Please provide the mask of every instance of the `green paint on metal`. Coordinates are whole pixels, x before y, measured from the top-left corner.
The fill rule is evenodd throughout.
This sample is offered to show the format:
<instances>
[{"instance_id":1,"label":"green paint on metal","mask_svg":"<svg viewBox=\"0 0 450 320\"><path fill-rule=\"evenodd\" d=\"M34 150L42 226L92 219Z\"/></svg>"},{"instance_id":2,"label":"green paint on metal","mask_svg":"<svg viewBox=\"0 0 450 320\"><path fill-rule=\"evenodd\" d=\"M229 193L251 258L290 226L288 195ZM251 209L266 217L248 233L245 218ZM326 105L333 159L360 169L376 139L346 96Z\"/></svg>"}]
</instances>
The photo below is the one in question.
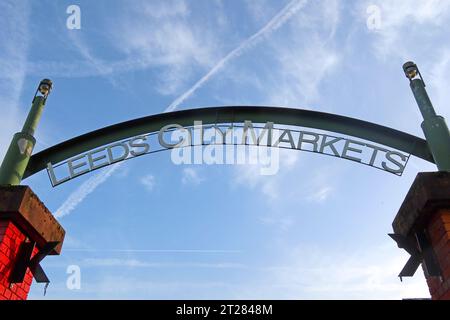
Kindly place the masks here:
<instances>
[{"instance_id":1,"label":"green paint on metal","mask_svg":"<svg viewBox=\"0 0 450 320\"><path fill-rule=\"evenodd\" d=\"M22 132L27 133L33 137L36 130L36 129L42 115L44 104L45 106L46 98L42 96L35 96L33 100L32 107L23 126L22 131Z\"/></svg>"},{"instance_id":2,"label":"green paint on metal","mask_svg":"<svg viewBox=\"0 0 450 320\"><path fill-rule=\"evenodd\" d=\"M403 67L406 75L410 82L410 86L411 88L424 120L421 125L423 131L431 153L439 171L450 171L450 132L444 118L441 116L437 115L425 88L425 84L417 67L413 62L406 62Z\"/></svg>"},{"instance_id":3,"label":"green paint on metal","mask_svg":"<svg viewBox=\"0 0 450 320\"><path fill-rule=\"evenodd\" d=\"M87 133L46 149L32 156L29 162L24 178L28 177L46 168L47 163L56 164L79 154L110 143L139 135L147 133L159 131L163 126L176 123L182 126L189 126L200 119L204 124L237 123L248 120L257 123L273 122L280 125L287 125L314 128L349 135L382 144L413 155L428 161L434 162L425 140L409 134L383 126L360 120L343 116L320 112L307 110L276 107L250 106L231 106L227 107L217 107L193 109L159 114L136 119L120 123Z\"/></svg>"},{"instance_id":4,"label":"green paint on metal","mask_svg":"<svg viewBox=\"0 0 450 320\"><path fill-rule=\"evenodd\" d=\"M431 119L435 117L436 117L436 113L434 109L430 99L426 91L424 83L421 79L415 79L411 81L410 86L412 90L417 103L419 107L421 113L424 119Z\"/></svg>"},{"instance_id":5,"label":"green paint on metal","mask_svg":"<svg viewBox=\"0 0 450 320\"><path fill-rule=\"evenodd\" d=\"M32 103L32 106L24 125L22 131L14 135L3 161L0 168L0 185L19 185L26 170L34 147L36 142L35 138L33 136L41 116L46 99L44 96L35 96Z\"/></svg>"}]
</instances>

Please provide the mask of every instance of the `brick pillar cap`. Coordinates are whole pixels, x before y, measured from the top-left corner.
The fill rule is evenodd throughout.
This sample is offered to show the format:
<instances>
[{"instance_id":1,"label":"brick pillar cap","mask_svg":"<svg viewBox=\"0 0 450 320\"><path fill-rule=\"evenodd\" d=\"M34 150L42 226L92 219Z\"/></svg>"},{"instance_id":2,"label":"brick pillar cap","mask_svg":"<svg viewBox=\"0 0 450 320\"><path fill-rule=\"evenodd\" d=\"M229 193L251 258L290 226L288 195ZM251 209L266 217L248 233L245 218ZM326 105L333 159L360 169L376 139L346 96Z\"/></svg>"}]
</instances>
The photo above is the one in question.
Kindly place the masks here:
<instances>
[{"instance_id":1,"label":"brick pillar cap","mask_svg":"<svg viewBox=\"0 0 450 320\"><path fill-rule=\"evenodd\" d=\"M431 214L441 208L450 208L450 172L420 172L416 177L401 206L392 224L393 229L396 234L400 234L404 236L410 236L414 231L425 227Z\"/></svg>"},{"instance_id":2,"label":"brick pillar cap","mask_svg":"<svg viewBox=\"0 0 450 320\"><path fill-rule=\"evenodd\" d=\"M38 247L42 247L49 242L58 241L59 245L49 254L57 255L60 254L65 235L65 231L62 227L29 186L0 186L0 220L9 219L18 226L24 233L28 237L37 243Z\"/></svg>"}]
</instances>

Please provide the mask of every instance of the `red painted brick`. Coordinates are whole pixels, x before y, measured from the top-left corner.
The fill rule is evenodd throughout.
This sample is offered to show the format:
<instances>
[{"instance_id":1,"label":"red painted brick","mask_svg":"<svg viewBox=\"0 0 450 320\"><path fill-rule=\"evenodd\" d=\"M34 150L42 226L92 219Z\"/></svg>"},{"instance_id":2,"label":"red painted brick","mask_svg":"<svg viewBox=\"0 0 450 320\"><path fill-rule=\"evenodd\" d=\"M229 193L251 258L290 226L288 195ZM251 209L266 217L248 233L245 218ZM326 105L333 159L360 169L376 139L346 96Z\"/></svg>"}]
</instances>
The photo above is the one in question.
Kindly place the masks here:
<instances>
[{"instance_id":1,"label":"red painted brick","mask_svg":"<svg viewBox=\"0 0 450 320\"><path fill-rule=\"evenodd\" d=\"M15 294L20 297L25 297L27 296L27 292L24 290L23 289L21 286L18 286L16 291Z\"/></svg>"},{"instance_id":2,"label":"red painted brick","mask_svg":"<svg viewBox=\"0 0 450 320\"><path fill-rule=\"evenodd\" d=\"M0 253L2 253L6 255L7 257L10 250L9 248L3 245L1 245L0 248Z\"/></svg>"},{"instance_id":3,"label":"red painted brick","mask_svg":"<svg viewBox=\"0 0 450 320\"><path fill-rule=\"evenodd\" d=\"M5 236L12 238L15 238L13 237L17 236L14 231L14 228L13 230L10 226L9 229L8 227L5 233Z\"/></svg>"},{"instance_id":4,"label":"red painted brick","mask_svg":"<svg viewBox=\"0 0 450 320\"><path fill-rule=\"evenodd\" d=\"M4 292L4 296L6 299L10 299L12 295L11 291L10 290L6 290L5 294Z\"/></svg>"},{"instance_id":5,"label":"red painted brick","mask_svg":"<svg viewBox=\"0 0 450 320\"><path fill-rule=\"evenodd\" d=\"M0 221L0 226L2 227L3 237L0 238L0 300L24 300L27 298L30 287L32 283L32 276L29 270L27 272L23 282L10 286L9 279L10 274L15 261L14 261L21 245L26 237L14 224L10 222ZM34 254L38 251L36 247L33 253Z\"/></svg>"},{"instance_id":6,"label":"red painted brick","mask_svg":"<svg viewBox=\"0 0 450 320\"><path fill-rule=\"evenodd\" d=\"M11 262L9 257L6 256L6 255L2 253L1 255L0 253L0 265L3 266L8 266L10 263Z\"/></svg>"},{"instance_id":7,"label":"red painted brick","mask_svg":"<svg viewBox=\"0 0 450 320\"><path fill-rule=\"evenodd\" d=\"M29 277L25 276L24 281L25 284L30 285L32 284L32 280L33 280L32 276Z\"/></svg>"},{"instance_id":8,"label":"red painted brick","mask_svg":"<svg viewBox=\"0 0 450 320\"><path fill-rule=\"evenodd\" d=\"M443 281L439 281L438 278L428 278L427 282L433 300L446 300L450 299L450 210L438 210L433 216L429 222L427 230L430 238L430 241L441 269Z\"/></svg>"}]
</instances>

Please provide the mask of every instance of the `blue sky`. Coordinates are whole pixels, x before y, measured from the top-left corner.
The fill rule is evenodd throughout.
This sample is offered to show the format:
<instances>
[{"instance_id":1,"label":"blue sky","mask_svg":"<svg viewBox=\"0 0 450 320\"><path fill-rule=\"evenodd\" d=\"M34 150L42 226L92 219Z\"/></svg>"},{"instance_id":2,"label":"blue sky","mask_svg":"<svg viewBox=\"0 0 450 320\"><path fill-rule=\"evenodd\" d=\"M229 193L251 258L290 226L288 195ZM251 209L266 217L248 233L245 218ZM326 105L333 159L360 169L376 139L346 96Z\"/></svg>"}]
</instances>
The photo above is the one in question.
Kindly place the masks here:
<instances>
[{"instance_id":1,"label":"blue sky","mask_svg":"<svg viewBox=\"0 0 450 320\"><path fill-rule=\"evenodd\" d=\"M450 2L429 0L363 1L271 1L267 0L131 1L4 1L0 5L0 108L2 119L0 130L0 157L4 155L11 136L21 128L36 86L42 78L52 78L54 86L37 132L37 151L83 133L125 120L166 111L220 105L272 105L331 112L381 124L422 137L421 117L401 68L406 60L418 63L438 113L450 120L450 109L446 103L450 97L445 75L450 72L450 42L446 23L450 17ZM67 233L62 255L47 257L42 264L52 282L44 298L42 285L34 283L30 295L32 299L86 298L193 299L251 299L384 298L425 297L429 295L421 269L413 279L398 280L397 275L409 257L388 237L393 219L417 172L436 170L433 165L412 157L402 177L330 157L289 150L281 150L281 171L273 176L261 176L256 165L225 166L173 165L169 152L153 154L109 167L52 189L45 171L25 180L58 218ZM67 7L74 4L81 8L81 29L70 30L66 27ZM67 267L77 265L81 271L81 290L70 290L67 286ZM375 28L368 21L375 8L379 14Z\"/></svg>"}]
</instances>

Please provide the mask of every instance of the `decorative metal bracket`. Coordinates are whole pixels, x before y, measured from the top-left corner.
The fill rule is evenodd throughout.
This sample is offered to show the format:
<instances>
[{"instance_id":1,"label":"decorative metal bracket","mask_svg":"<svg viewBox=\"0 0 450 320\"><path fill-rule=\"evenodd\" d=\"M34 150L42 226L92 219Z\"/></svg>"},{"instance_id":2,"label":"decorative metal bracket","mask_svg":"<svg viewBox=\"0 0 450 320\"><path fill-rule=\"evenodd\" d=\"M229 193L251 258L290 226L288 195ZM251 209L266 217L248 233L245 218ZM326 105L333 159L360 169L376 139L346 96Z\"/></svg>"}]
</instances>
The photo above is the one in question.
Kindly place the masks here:
<instances>
[{"instance_id":1,"label":"decorative metal bracket","mask_svg":"<svg viewBox=\"0 0 450 320\"><path fill-rule=\"evenodd\" d=\"M40 265L40 262L60 243L57 241L53 242L49 242L44 245L42 249L32 257L31 257L37 242L31 241L25 241L20 246L16 261L10 276L10 283L22 283L24 279L27 269L29 268L33 276L38 283L49 283L50 281L44 271Z\"/></svg>"},{"instance_id":2,"label":"decorative metal bracket","mask_svg":"<svg viewBox=\"0 0 450 320\"><path fill-rule=\"evenodd\" d=\"M402 282L402 277L412 277L421 263L423 264L426 275L434 277L441 277L441 271L432 247L424 231L414 233L414 238L408 237L398 234L388 234L397 244L399 248L401 248L408 252L411 256L401 271L398 276Z\"/></svg>"}]
</instances>

